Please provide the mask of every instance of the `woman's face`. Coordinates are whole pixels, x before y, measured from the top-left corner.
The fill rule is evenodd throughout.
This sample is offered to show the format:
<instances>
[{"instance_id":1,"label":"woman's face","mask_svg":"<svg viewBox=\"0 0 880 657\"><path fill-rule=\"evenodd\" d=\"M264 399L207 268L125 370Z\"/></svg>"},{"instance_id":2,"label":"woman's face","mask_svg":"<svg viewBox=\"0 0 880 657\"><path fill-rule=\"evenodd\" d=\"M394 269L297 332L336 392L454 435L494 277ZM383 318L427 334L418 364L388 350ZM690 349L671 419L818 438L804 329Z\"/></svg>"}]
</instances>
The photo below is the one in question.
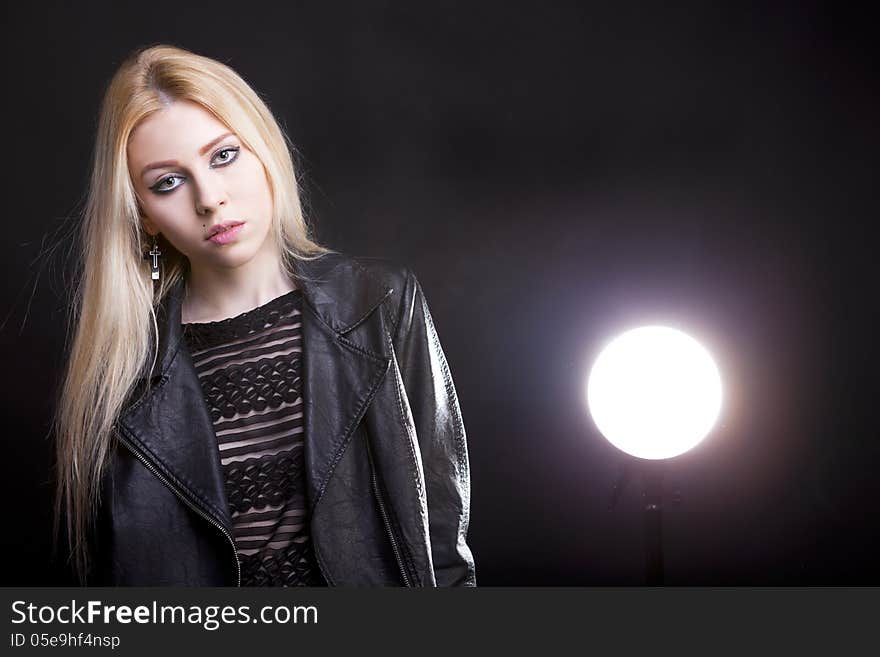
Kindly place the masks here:
<instances>
[{"instance_id":1,"label":"woman's face","mask_svg":"<svg viewBox=\"0 0 880 657\"><path fill-rule=\"evenodd\" d=\"M152 235L160 233L179 251L189 259L191 267L227 268L237 267L250 261L259 253L266 253L273 245L268 237L273 208L270 186L262 163L226 126L198 104L188 101L176 101L166 108L147 117L133 131L128 144L128 169L140 202L145 230ZM213 228L226 222L245 222L220 242L208 239Z\"/></svg>"}]
</instances>

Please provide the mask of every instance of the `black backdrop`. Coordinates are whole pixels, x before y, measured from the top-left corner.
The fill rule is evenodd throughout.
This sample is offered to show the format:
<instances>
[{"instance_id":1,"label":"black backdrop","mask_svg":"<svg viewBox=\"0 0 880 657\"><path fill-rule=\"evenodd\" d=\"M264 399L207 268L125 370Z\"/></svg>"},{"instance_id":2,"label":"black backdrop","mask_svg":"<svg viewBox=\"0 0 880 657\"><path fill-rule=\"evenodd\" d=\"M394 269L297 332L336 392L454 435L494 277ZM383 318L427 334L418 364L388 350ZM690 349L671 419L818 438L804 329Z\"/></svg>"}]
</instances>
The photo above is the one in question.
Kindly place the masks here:
<instances>
[{"instance_id":1,"label":"black backdrop","mask_svg":"<svg viewBox=\"0 0 880 657\"><path fill-rule=\"evenodd\" d=\"M664 546L669 584L878 584L876 395L877 385L875 237L878 88L870 17L822 3L563 3L458 2L216 3L5 3L4 226L0 339L4 369L3 402L4 586L62 583L48 565L50 517L48 416L63 354L66 304L64 253L86 187L95 116L104 84L124 56L136 46L167 41L231 64L263 95L297 145L309 207L321 240L344 252L390 258L413 268L423 284L458 390L470 446L473 497L470 539L482 585L641 584L644 580L639 490L627 487L614 511L605 507L624 458L599 436L584 407L584 380L598 346L624 328L650 322L670 322L702 340L719 361L727 393L720 424L703 445L671 465L670 483L681 491L681 503L667 508Z\"/></svg>"}]
</instances>

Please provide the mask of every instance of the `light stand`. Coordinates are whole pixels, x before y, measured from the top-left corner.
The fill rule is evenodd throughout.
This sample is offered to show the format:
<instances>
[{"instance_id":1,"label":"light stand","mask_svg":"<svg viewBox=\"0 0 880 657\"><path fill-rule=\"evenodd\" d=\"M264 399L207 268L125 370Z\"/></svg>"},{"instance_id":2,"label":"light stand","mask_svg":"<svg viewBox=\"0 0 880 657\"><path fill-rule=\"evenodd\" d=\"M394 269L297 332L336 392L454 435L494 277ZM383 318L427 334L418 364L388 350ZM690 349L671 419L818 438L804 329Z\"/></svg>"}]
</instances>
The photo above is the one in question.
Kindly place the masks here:
<instances>
[{"instance_id":1,"label":"light stand","mask_svg":"<svg viewBox=\"0 0 880 657\"><path fill-rule=\"evenodd\" d=\"M646 583L650 586L662 585L664 581L664 565L662 541L663 535L662 531L664 462L643 464L642 476L643 482L644 520L645 553L646 557Z\"/></svg>"},{"instance_id":2,"label":"light stand","mask_svg":"<svg viewBox=\"0 0 880 657\"><path fill-rule=\"evenodd\" d=\"M621 495L631 479L634 467L638 472L638 476L641 486L641 498L643 506L643 524L646 582L650 586L664 585L663 519L664 489L667 466L665 461L653 461L642 459L625 462L621 469L621 473L613 486L608 508L609 512L616 507ZM677 491L673 498L674 503L678 502L679 496Z\"/></svg>"}]
</instances>

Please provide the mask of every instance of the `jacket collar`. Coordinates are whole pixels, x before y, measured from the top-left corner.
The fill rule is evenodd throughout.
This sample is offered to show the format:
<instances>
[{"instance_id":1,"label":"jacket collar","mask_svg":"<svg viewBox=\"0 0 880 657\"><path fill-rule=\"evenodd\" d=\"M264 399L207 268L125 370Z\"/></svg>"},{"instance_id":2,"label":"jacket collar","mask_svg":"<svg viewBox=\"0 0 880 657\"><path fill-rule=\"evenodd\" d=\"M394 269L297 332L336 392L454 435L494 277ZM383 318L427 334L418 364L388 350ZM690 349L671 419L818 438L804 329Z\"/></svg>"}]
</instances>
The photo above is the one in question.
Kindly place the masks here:
<instances>
[{"instance_id":1,"label":"jacket collar","mask_svg":"<svg viewBox=\"0 0 880 657\"><path fill-rule=\"evenodd\" d=\"M326 326L340 335L344 335L363 321L393 290L384 286L353 258L333 252L314 260L303 261L297 260L295 266L296 284L302 291L303 298ZM184 282L181 278L171 288L157 309L157 322L159 329L158 359L159 371L153 373L153 380L166 375L181 343L182 333L181 319L184 290ZM147 362L152 362L152 355Z\"/></svg>"}]
</instances>

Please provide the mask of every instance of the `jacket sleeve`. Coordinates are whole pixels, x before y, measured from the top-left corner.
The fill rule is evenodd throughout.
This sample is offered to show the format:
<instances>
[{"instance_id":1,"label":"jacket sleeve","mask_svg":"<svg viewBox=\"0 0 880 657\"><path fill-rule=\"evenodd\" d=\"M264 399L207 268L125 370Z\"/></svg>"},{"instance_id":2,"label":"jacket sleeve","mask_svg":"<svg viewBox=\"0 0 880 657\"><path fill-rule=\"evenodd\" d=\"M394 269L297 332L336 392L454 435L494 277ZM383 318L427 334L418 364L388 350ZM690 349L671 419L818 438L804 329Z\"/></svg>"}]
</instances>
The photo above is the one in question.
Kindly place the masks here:
<instances>
[{"instance_id":1,"label":"jacket sleeve","mask_svg":"<svg viewBox=\"0 0 880 657\"><path fill-rule=\"evenodd\" d=\"M433 565L438 586L476 586L474 560L466 540L469 521L470 493L469 462L464 424L450 371L420 284L412 272L406 268L397 322L394 328L393 345L414 421L424 472Z\"/></svg>"}]
</instances>

